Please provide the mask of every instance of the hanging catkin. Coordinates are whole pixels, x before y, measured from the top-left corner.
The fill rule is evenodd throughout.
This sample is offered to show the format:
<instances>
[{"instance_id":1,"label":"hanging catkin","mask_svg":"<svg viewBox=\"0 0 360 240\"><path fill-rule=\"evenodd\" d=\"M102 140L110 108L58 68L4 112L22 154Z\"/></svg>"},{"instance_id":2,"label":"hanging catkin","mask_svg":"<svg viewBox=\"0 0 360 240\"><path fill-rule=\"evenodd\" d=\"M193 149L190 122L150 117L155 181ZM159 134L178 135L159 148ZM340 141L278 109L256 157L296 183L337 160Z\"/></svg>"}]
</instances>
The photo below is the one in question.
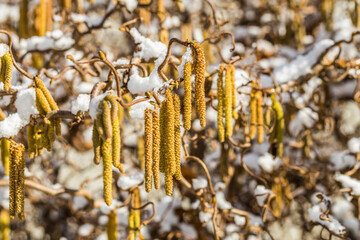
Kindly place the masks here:
<instances>
[{"instance_id":1,"label":"hanging catkin","mask_svg":"<svg viewBox=\"0 0 360 240\"><path fill-rule=\"evenodd\" d=\"M12 239L10 237L11 228L10 230L10 219L8 211L4 209L2 209L0 215L0 233L1 238L0 239L4 240L8 240Z\"/></svg>"},{"instance_id":2,"label":"hanging catkin","mask_svg":"<svg viewBox=\"0 0 360 240\"><path fill-rule=\"evenodd\" d=\"M256 96L256 101L257 119L256 117L257 123L257 131L258 143L262 144L264 137L264 128L263 111L262 102L263 96L262 98L262 93L261 91L257 91Z\"/></svg>"},{"instance_id":3,"label":"hanging catkin","mask_svg":"<svg viewBox=\"0 0 360 240\"><path fill-rule=\"evenodd\" d=\"M159 168L160 172L166 173L165 172L165 168L166 148L165 150L166 134L167 131L166 126L167 119L166 112L167 104L166 100L164 100L161 105L160 112L160 155Z\"/></svg>"},{"instance_id":4,"label":"hanging catkin","mask_svg":"<svg viewBox=\"0 0 360 240\"><path fill-rule=\"evenodd\" d=\"M276 98L276 96L274 93L271 97L272 101L272 107L273 109L276 114L276 120L275 125L274 134L276 141L277 152L277 156L281 158L283 157L283 144L284 124L284 115L282 107L280 103Z\"/></svg>"},{"instance_id":5,"label":"hanging catkin","mask_svg":"<svg viewBox=\"0 0 360 240\"><path fill-rule=\"evenodd\" d=\"M192 103L191 96L192 98L192 90L191 75L192 69L191 62L189 61L185 63L184 72L184 119L184 126L185 130L190 130L191 126Z\"/></svg>"},{"instance_id":6,"label":"hanging catkin","mask_svg":"<svg viewBox=\"0 0 360 240\"><path fill-rule=\"evenodd\" d=\"M92 135L93 146L94 150L94 162L95 164L99 164L101 159L101 140L96 127L97 122L95 119L94 123Z\"/></svg>"},{"instance_id":7,"label":"hanging catkin","mask_svg":"<svg viewBox=\"0 0 360 240\"><path fill-rule=\"evenodd\" d=\"M233 65L229 65L231 78L232 92L232 116L235 120L238 119L238 113L236 109L237 101L237 92L235 84L235 69Z\"/></svg>"},{"instance_id":8,"label":"hanging catkin","mask_svg":"<svg viewBox=\"0 0 360 240\"><path fill-rule=\"evenodd\" d=\"M116 211L115 209L112 209L109 214L108 217L108 221L106 230L107 234L108 240L117 240L118 238L118 234L117 227L118 221Z\"/></svg>"},{"instance_id":9,"label":"hanging catkin","mask_svg":"<svg viewBox=\"0 0 360 240\"><path fill-rule=\"evenodd\" d=\"M156 109L153 113L153 138L152 136L153 142L153 154L152 152L153 158L152 169L155 189L159 189L160 187L159 171L160 151L160 122L158 110Z\"/></svg>"},{"instance_id":10,"label":"hanging catkin","mask_svg":"<svg viewBox=\"0 0 360 240\"><path fill-rule=\"evenodd\" d=\"M9 185L10 189L9 202L9 212L11 217L14 218L16 214L22 221L24 218L24 174L25 164L24 149L24 145L14 142L10 142L10 169Z\"/></svg>"},{"instance_id":11,"label":"hanging catkin","mask_svg":"<svg viewBox=\"0 0 360 240\"><path fill-rule=\"evenodd\" d=\"M225 66L225 64L221 64L218 72L217 85L217 95L218 101L217 112L218 132L219 141L222 142L226 141L225 140L225 132L223 120L224 104L224 97L223 78L224 77L223 73Z\"/></svg>"},{"instance_id":12,"label":"hanging catkin","mask_svg":"<svg viewBox=\"0 0 360 240\"><path fill-rule=\"evenodd\" d=\"M174 127L174 136L175 160L175 179L180 180L182 175L181 172L181 140L180 121L180 99L178 95L174 93L173 97L173 101L175 114L174 119L175 122Z\"/></svg>"},{"instance_id":13,"label":"hanging catkin","mask_svg":"<svg viewBox=\"0 0 360 240\"><path fill-rule=\"evenodd\" d=\"M165 129L165 141L164 145L165 149L165 184L166 194L170 196L173 190L173 175L175 174L176 166L174 142L175 138L174 128L175 122L175 114L172 95L171 96L171 92L168 88L165 93L166 101L166 109L165 116L166 114Z\"/></svg>"},{"instance_id":14,"label":"hanging catkin","mask_svg":"<svg viewBox=\"0 0 360 240\"><path fill-rule=\"evenodd\" d=\"M194 40L193 44L196 53L195 74L195 88L196 108L199 115L200 123L201 126L204 127L206 126L206 112L205 91L205 78L206 64L204 52L200 44L199 44L195 41Z\"/></svg>"},{"instance_id":15,"label":"hanging catkin","mask_svg":"<svg viewBox=\"0 0 360 240\"><path fill-rule=\"evenodd\" d=\"M4 54L2 58L2 64L1 64L3 71L4 76L3 77L4 89L5 91L9 91L11 87L12 74L13 70L13 64L11 56L9 52L8 52Z\"/></svg>"},{"instance_id":16,"label":"hanging catkin","mask_svg":"<svg viewBox=\"0 0 360 240\"><path fill-rule=\"evenodd\" d=\"M152 140L153 134L153 128L152 123L153 125L152 114L152 110L148 108L145 111L145 162L145 191L150 192L152 188L152 163L153 143L153 138Z\"/></svg>"},{"instance_id":17,"label":"hanging catkin","mask_svg":"<svg viewBox=\"0 0 360 240\"><path fill-rule=\"evenodd\" d=\"M225 118L225 134L226 138L230 138L232 135L233 130L232 127L232 92L233 94L232 88L232 84L231 67L229 66L227 66L225 76L225 94L224 98Z\"/></svg>"},{"instance_id":18,"label":"hanging catkin","mask_svg":"<svg viewBox=\"0 0 360 240\"><path fill-rule=\"evenodd\" d=\"M254 138L256 134L257 116L257 106L256 95L256 91L254 88L251 90L250 99L250 131L249 135L250 139L252 139ZM253 84L253 88L254 86L256 84Z\"/></svg>"},{"instance_id":19,"label":"hanging catkin","mask_svg":"<svg viewBox=\"0 0 360 240\"><path fill-rule=\"evenodd\" d=\"M102 142L101 150L103 161L103 183L104 187L103 191L103 195L105 203L109 206L112 204L112 155L111 148L112 140L113 139L109 138L108 139Z\"/></svg>"},{"instance_id":20,"label":"hanging catkin","mask_svg":"<svg viewBox=\"0 0 360 240\"><path fill-rule=\"evenodd\" d=\"M105 100L103 100L102 103L101 108L102 106L102 118L104 126L105 135L106 139L112 138L112 128L111 115L109 103Z\"/></svg>"},{"instance_id":21,"label":"hanging catkin","mask_svg":"<svg viewBox=\"0 0 360 240\"><path fill-rule=\"evenodd\" d=\"M10 152L9 154L10 141L8 139L4 138L2 139L1 140L1 161L3 165L4 169L4 171L5 175L9 175L9 160Z\"/></svg>"}]
</instances>

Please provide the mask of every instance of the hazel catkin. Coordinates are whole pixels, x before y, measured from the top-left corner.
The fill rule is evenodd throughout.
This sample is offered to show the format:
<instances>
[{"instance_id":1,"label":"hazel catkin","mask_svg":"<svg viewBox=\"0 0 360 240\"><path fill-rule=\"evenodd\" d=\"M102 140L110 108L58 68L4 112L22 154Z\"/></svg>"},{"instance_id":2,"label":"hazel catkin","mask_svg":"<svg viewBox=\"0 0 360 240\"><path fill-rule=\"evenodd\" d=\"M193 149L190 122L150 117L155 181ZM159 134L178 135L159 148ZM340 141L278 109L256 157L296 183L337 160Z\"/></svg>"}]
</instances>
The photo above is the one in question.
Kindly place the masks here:
<instances>
[{"instance_id":1,"label":"hazel catkin","mask_svg":"<svg viewBox=\"0 0 360 240\"><path fill-rule=\"evenodd\" d=\"M152 136L153 142L153 151L152 155L153 159L152 168L155 189L159 189L160 187L159 171L160 151L160 120L158 110L156 109L153 113L153 138Z\"/></svg>"},{"instance_id":2,"label":"hazel catkin","mask_svg":"<svg viewBox=\"0 0 360 240\"><path fill-rule=\"evenodd\" d=\"M153 143L153 138L152 140L153 134L153 128L152 123L153 125L152 114L152 110L148 108L145 111L145 162L145 190L150 193L152 186L152 163Z\"/></svg>"},{"instance_id":3,"label":"hazel catkin","mask_svg":"<svg viewBox=\"0 0 360 240\"><path fill-rule=\"evenodd\" d=\"M204 127L206 126L206 112L205 91L205 78L206 64L205 57L203 49L200 44L199 44L195 41L193 41L193 45L195 49L196 54L195 73L195 88L196 108L199 115L200 123L201 126Z\"/></svg>"},{"instance_id":4,"label":"hazel catkin","mask_svg":"<svg viewBox=\"0 0 360 240\"><path fill-rule=\"evenodd\" d=\"M232 95L233 93L232 88L232 84L231 67L229 66L227 66L225 76L225 94L224 99L225 119L225 135L228 139L229 138L232 136L233 129L232 128Z\"/></svg>"},{"instance_id":5,"label":"hazel catkin","mask_svg":"<svg viewBox=\"0 0 360 240\"><path fill-rule=\"evenodd\" d=\"M221 64L218 72L217 85L217 96L218 100L217 113L218 133L219 140L220 142L224 142L225 140L225 132L223 120L224 104L224 97L223 78L223 73L225 66L225 64Z\"/></svg>"},{"instance_id":6,"label":"hazel catkin","mask_svg":"<svg viewBox=\"0 0 360 240\"><path fill-rule=\"evenodd\" d=\"M191 126L192 103L191 97L192 95L192 91L191 74L192 69L191 62L189 61L185 63L184 72L184 116L183 114L184 120L184 126L185 130L190 130Z\"/></svg>"},{"instance_id":7,"label":"hazel catkin","mask_svg":"<svg viewBox=\"0 0 360 240\"><path fill-rule=\"evenodd\" d=\"M181 174L181 139L180 120L180 99L178 95L174 93L173 97L174 111L175 112L174 119L174 141L175 161L175 179L180 180L182 175Z\"/></svg>"}]
</instances>

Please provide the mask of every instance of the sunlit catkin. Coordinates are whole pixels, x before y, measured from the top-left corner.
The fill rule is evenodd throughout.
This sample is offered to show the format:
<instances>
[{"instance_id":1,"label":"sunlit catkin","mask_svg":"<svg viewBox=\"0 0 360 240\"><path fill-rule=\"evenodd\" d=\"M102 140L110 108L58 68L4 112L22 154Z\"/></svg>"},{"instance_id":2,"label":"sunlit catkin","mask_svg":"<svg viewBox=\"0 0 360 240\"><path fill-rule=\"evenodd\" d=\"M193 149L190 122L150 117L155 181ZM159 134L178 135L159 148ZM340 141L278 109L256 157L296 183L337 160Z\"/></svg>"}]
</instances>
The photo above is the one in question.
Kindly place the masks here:
<instances>
[{"instance_id":1,"label":"sunlit catkin","mask_svg":"<svg viewBox=\"0 0 360 240\"><path fill-rule=\"evenodd\" d=\"M175 135L174 131L175 119L175 114L172 95L171 96L171 92L168 88L165 93L166 101L166 109L165 116L166 114L165 129L165 141L164 145L165 151L165 187L167 195L171 195L173 188L173 176L175 173L176 168L175 151L174 145L175 143Z\"/></svg>"},{"instance_id":2,"label":"sunlit catkin","mask_svg":"<svg viewBox=\"0 0 360 240\"><path fill-rule=\"evenodd\" d=\"M166 131L167 131L166 127L166 123L167 119L166 112L167 104L165 99L161 104L160 113L160 155L159 168L160 172L165 172L165 165L166 151L165 147L166 137Z\"/></svg>"},{"instance_id":3,"label":"sunlit catkin","mask_svg":"<svg viewBox=\"0 0 360 240\"><path fill-rule=\"evenodd\" d=\"M153 158L152 169L155 189L159 189L160 187L159 171L160 151L160 120L158 110L156 109L153 113L153 134L152 138L153 142L153 150L152 154Z\"/></svg>"},{"instance_id":4,"label":"sunlit catkin","mask_svg":"<svg viewBox=\"0 0 360 240\"><path fill-rule=\"evenodd\" d=\"M217 113L218 133L219 140L220 142L224 142L225 138L225 132L223 120L224 106L224 97L223 78L223 73L225 65L226 64L221 64L218 72L217 85L217 96L218 100Z\"/></svg>"},{"instance_id":5,"label":"sunlit catkin","mask_svg":"<svg viewBox=\"0 0 360 240\"><path fill-rule=\"evenodd\" d=\"M9 52L8 52L4 54L2 58L2 68L4 68L4 89L5 91L9 91L11 87L12 74L13 70L13 64L11 56Z\"/></svg>"},{"instance_id":6,"label":"sunlit catkin","mask_svg":"<svg viewBox=\"0 0 360 240\"><path fill-rule=\"evenodd\" d=\"M275 136L277 149L277 156L281 158L282 156L283 158L283 143L284 125L285 125L284 120L284 115L282 107L280 102L276 99L276 95L274 93L271 97L272 101L272 107L276 115L275 130L274 128L275 134L274 132Z\"/></svg>"},{"instance_id":7,"label":"sunlit catkin","mask_svg":"<svg viewBox=\"0 0 360 240\"><path fill-rule=\"evenodd\" d=\"M9 201L9 212L11 217L14 218L17 213L19 219L24 219L24 174L25 164L24 149L24 145L14 142L10 142L10 169L9 186L10 190Z\"/></svg>"},{"instance_id":8,"label":"sunlit catkin","mask_svg":"<svg viewBox=\"0 0 360 240\"><path fill-rule=\"evenodd\" d=\"M264 127L263 114L262 99L263 101L262 93L261 91L257 91L256 96L256 101L257 119L256 117L257 123L257 135L258 143L262 144L264 137Z\"/></svg>"},{"instance_id":9,"label":"sunlit catkin","mask_svg":"<svg viewBox=\"0 0 360 240\"><path fill-rule=\"evenodd\" d=\"M205 91L205 78L206 64L204 52L200 44L199 44L195 41L194 40L193 44L196 53L195 74L195 88L196 108L199 115L200 123L201 126L204 127L206 126L206 112Z\"/></svg>"},{"instance_id":10,"label":"sunlit catkin","mask_svg":"<svg viewBox=\"0 0 360 240\"><path fill-rule=\"evenodd\" d=\"M238 113L236 109L237 101L237 91L235 83L235 69L233 65L229 65L231 78L232 92L232 115L234 119L238 119Z\"/></svg>"},{"instance_id":11,"label":"sunlit catkin","mask_svg":"<svg viewBox=\"0 0 360 240\"><path fill-rule=\"evenodd\" d=\"M111 151L112 140L113 139L109 138L108 139L102 142L101 150L103 161L103 187L104 187L103 191L103 195L105 203L109 206L112 204L112 149Z\"/></svg>"},{"instance_id":12,"label":"sunlit catkin","mask_svg":"<svg viewBox=\"0 0 360 240\"><path fill-rule=\"evenodd\" d=\"M145 162L145 191L150 192L152 188L152 163L153 143L153 138L152 140L153 134L153 128L152 123L153 125L152 114L152 110L148 108L145 111Z\"/></svg>"},{"instance_id":13,"label":"sunlit catkin","mask_svg":"<svg viewBox=\"0 0 360 240\"><path fill-rule=\"evenodd\" d=\"M1 237L0 239L5 240L10 240L10 219L8 211L4 209L2 209L0 215L0 229Z\"/></svg>"},{"instance_id":14,"label":"sunlit catkin","mask_svg":"<svg viewBox=\"0 0 360 240\"><path fill-rule=\"evenodd\" d=\"M59 109L55 101L51 95L50 91L49 91L43 82L38 76L37 78L36 76L35 81L36 88L40 89L43 93L45 97L49 104L52 111L56 110L60 110Z\"/></svg>"},{"instance_id":15,"label":"sunlit catkin","mask_svg":"<svg viewBox=\"0 0 360 240\"><path fill-rule=\"evenodd\" d=\"M117 217L116 210L112 209L109 214L108 217L108 219L107 228L106 228L108 240L117 240L118 238L118 234L117 227L118 221Z\"/></svg>"},{"instance_id":16,"label":"sunlit catkin","mask_svg":"<svg viewBox=\"0 0 360 240\"><path fill-rule=\"evenodd\" d=\"M255 137L256 133L256 129L257 121L256 116L257 118L257 107L256 94L256 90L254 89L252 89L250 96L250 131L249 135L250 139L253 139Z\"/></svg>"},{"instance_id":17,"label":"sunlit catkin","mask_svg":"<svg viewBox=\"0 0 360 240\"><path fill-rule=\"evenodd\" d=\"M112 128L111 115L109 103L105 100L103 100L102 103L101 107L102 111L102 118L104 126L105 135L106 139L112 138Z\"/></svg>"},{"instance_id":18,"label":"sunlit catkin","mask_svg":"<svg viewBox=\"0 0 360 240\"><path fill-rule=\"evenodd\" d=\"M1 140L1 161L3 165L4 169L4 171L5 175L9 175L9 162L10 152L9 154L10 141L8 139L4 138L2 139Z\"/></svg>"},{"instance_id":19,"label":"sunlit catkin","mask_svg":"<svg viewBox=\"0 0 360 240\"><path fill-rule=\"evenodd\" d=\"M141 210L139 209L141 206L140 192L138 188L135 188L132 194L131 207L132 209L130 210L129 219L129 231L133 232L132 236L135 239L139 232L141 223ZM130 221L130 214L131 216L131 224Z\"/></svg>"},{"instance_id":20,"label":"sunlit catkin","mask_svg":"<svg viewBox=\"0 0 360 240\"><path fill-rule=\"evenodd\" d=\"M175 179L180 180L182 175L181 172L181 139L180 120L180 99L178 95L174 93L173 97L173 101L175 114L174 119L175 123L174 128L174 132L175 140L174 138L175 158L175 175L174 173Z\"/></svg>"},{"instance_id":21,"label":"sunlit catkin","mask_svg":"<svg viewBox=\"0 0 360 240\"><path fill-rule=\"evenodd\" d=\"M35 90L36 92L36 96L37 100L40 105L40 106L37 106L39 111L40 108L41 109L46 113L47 113L51 112L51 108L43 92L40 88L36 88ZM39 107L41 106L41 108Z\"/></svg>"},{"instance_id":22,"label":"sunlit catkin","mask_svg":"<svg viewBox=\"0 0 360 240\"><path fill-rule=\"evenodd\" d=\"M183 114L184 120L184 126L185 130L190 130L191 126L192 103L191 96L192 98L192 90L191 75L192 69L191 62L189 61L185 63L184 72L184 116Z\"/></svg>"},{"instance_id":23,"label":"sunlit catkin","mask_svg":"<svg viewBox=\"0 0 360 240\"><path fill-rule=\"evenodd\" d=\"M227 66L225 76L225 92L224 100L225 120L225 134L226 138L230 138L232 135L233 130L232 127L232 92L233 94L232 87L232 78L231 73L232 75L231 67L229 66Z\"/></svg>"}]
</instances>

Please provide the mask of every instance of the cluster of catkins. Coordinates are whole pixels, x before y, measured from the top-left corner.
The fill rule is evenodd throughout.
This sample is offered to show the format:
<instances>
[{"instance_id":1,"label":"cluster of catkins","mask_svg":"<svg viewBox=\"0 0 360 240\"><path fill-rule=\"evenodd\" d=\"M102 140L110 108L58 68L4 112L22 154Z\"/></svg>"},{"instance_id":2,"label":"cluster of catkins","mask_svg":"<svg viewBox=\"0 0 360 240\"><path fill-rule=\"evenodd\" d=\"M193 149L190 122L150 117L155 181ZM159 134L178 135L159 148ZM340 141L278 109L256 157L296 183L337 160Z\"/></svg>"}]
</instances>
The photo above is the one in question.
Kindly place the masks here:
<instances>
[{"instance_id":1,"label":"cluster of catkins","mask_svg":"<svg viewBox=\"0 0 360 240\"><path fill-rule=\"evenodd\" d=\"M218 109L218 136L220 142L225 142L225 137L227 138L231 137L233 132L232 123L232 118L237 119L238 115L236 109L236 99L235 76L235 70L233 65L229 65L221 64L219 70L217 82L217 87ZM225 111L225 127L223 121L224 115ZM224 70L225 72L225 87L224 84Z\"/></svg>"},{"instance_id":2,"label":"cluster of catkins","mask_svg":"<svg viewBox=\"0 0 360 240\"><path fill-rule=\"evenodd\" d=\"M121 139L120 136L120 123L122 122L123 114L123 110L118 101L116 95L109 94L103 99L99 105L99 109L96 120L94 122L92 139L94 146L94 163L99 164L102 157L103 160L103 173L104 195L104 199L107 205L111 205L112 201L112 166L119 168L120 172L124 172L124 166L120 162Z\"/></svg>"},{"instance_id":3,"label":"cluster of catkins","mask_svg":"<svg viewBox=\"0 0 360 240\"><path fill-rule=\"evenodd\" d=\"M0 80L4 85L4 89L5 91L9 91L11 87L11 82L13 69L13 65L12 58L10 52L6 52L0 59Z\"/></svg>"},{"instance_id":4,"label":"cluster of catkins","mask_svg":"<svg viewBox=\"0 0 360 240\"><path fill-rule=\"evenodd\" d=\"M28 151L29 159L42 154L44 148L51 152L52 144L55 140L55 134L60 137L61 133L61 118L55 118L47 119L46 117L49 113L58 111L59 109L55 101L51 95L49 91L43 82L39 77L35 77L34 81L35 85L36 97L36 105L37 109L42 117L44 117L44 121L40 123L34 124L29 124L27 128Z\"/></svg>"},{"instance_id":5,"label":"cluster of catkins","mask_svg":"<svg viewBox=\"0 0 360 240\"><path fill-rule=\"evenodd\" d=\"M161 104L159 117L158 109L152 110L148 108L145 111L145 188L148 193L152 188L152 178L154 182L155 189L160 189L159 172L165 173L165 190L167 195L171 195L173 190L173 177L179 181L181 178L181 143L180 120L181 108L180 99L178 95L174 93L173 95L169 87L165 92L165 99ZM205 71L206 65L204 52L201 46L195 42L189 42L195 51L195 67L191 61L185 62L184 73L184 109L183 113L184 125L185 130L190 130L191 126L192 103L192 87L191 80L192 68L195 72L195 96L196 108L199 115L200 125L206 127L206 112L205 91L204 87L205 81Z\"/></svg>"}]
</instances>

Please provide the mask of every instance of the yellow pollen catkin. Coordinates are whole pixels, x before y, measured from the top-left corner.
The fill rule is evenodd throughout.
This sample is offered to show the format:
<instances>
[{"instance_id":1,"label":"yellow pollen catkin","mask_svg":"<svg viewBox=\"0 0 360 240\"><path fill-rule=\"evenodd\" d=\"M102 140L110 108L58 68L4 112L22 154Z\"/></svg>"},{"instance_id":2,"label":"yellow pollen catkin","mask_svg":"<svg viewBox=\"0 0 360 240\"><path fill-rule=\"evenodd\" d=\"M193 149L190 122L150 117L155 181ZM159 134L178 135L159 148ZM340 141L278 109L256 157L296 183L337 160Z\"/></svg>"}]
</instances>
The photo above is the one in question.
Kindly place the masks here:
<instances>
[{"instance_id":1,"label":"yellow pollen catkin","mask_svg":"<svg viewBox=\"0 0 360 240\"><path fill-rule=\"evenodd\" d=\"M145 111L145 162L145 191L150 192L152 188L152 160L153 142L153 138L152 140L153 134L153 128L152 123L153 125L152 114L152 110L148 108Z\"/></svg>"},{"instance_id":2,"label":"yellow pollen catkin","mask_svg":"<svg viewBox=\"0 0 360 240\"><path fill-rule=\"evenodd\" d=\"M271 97L272 101L272 107L274 111L276 114L276 119L274 132L276 141L277 151L277 156L281 158L283 157L283 143L284 125L285 125L284 120L284 115L282 107L280 102L276 99L276 95L274 93Z\"/></svg>"},{"instance_id":3,"label":"yellow pollen catkin","mask_svg":"<svg viewBox=\"0 0 360 240\"><path fill-rule=\"evenodd\" d=\"M173 99L171 92L168 88L165 93L166 101L166 115L167 119L165 123L166 128L165 137L165 149L166 153L165 157L166 159L165 163L166 167L166 173L172 174L170 175L173 176L175 172L175 150L174 146L175 142L175 131L174 133L175 127L175 112L174 108Z\"/></svg>"},{"instance_id":4,"label":"yellow pollen catkin","mask_svg":"<svg viewBox=\"0 0 360 240\"><path fill-rule=\"evenodd\" d=\"M267 107L265 111L264 122L265 125L269 128L270 128L272 119L271 119L272 117L271 112L271 108L269 107Z\"/></svg>"},{"instance_id":5,"label":"yellow pollen catkin","mask_svg":"<svg viewBox=\"0 0 360 240\"><path fill-rule=\"evenodd\" d=\"M0 239L5 240L10 240L10 231L11 233L10 224L10 219L8 211L4 209L2 209L0 215L0 227L1 237Z\"/></svg>"},{"instance_id":6,"label":"yellow pollen catkin","mask_svg":"<svg viewBox=\"0 0 360 240\"><path fill-rule=\"evenodd\" d=\"M174 119L175 123L174 126L174 136L175 160L175 179L180 180L182 175L181 172L181 139L180 120L180 99L178 95L174 93L173 97L173 101L175 114Z\"/></svg>"},{"instance_id":7,"label":"yellow pollen catkin","mask_svg":"<svg viewBox=\"0 0 360 240\"><path fill-rule=\"evenodd\" d=\"M96 123L95 125L98 133L101 139L105 141L106 139L105 132L104 128L105 129L103 121L102 113L100 113L102 112L98 113L96 117L97 117L95 121Z\"/></svg>"},{"instance_id":8,"label":"yellow pollen catkin","mask_svg":"<svg viewBox=\"0 0 360 240\"><path fill-rule=\"evenodd\" d=\"M2 139L1 140L1 161L3 165L4 169L4 171L5 175L9 175L9 160L10 152L9 154L10 141L8 139L4 138Z\"/></svg>"},{"instance_id":9,"label":"yellow pollen catkin","mask_svg":"<svg viewBox=\"0 0 360 240\"><path fill-rule=\"evenodd\" d=\"M262 143L264 139L264 128L263 111L262 102L263 96L262 98L262 93L261 91L257 91L256 96L256 100L257 116L256 121L257 119L257 133L258 143Z\"/></svg>"},{"instance_id":10,"label":"yellow pollen catkin","mask_svg":"<svg viewBox=\"0 0 360 240\"><path fill-rule=\"evenodd\" d=\"M42 90L38 88L35 89L36 93L36 97L38 102L39 102L40 106L38 106L38 110L39 108L46 112L47 113L51 112L51 108L43 92L44 91L40 91ZM40 107L41 105L41 109Z\"/></svg>"},{"instance_id":11,"label":"yellow pollen catkin","mask_svg":"<svg viewBox=\"0 0 360 240\"><path fill-rule=\"evenodd\" d=\"M116 211L113 209L109 212L108 219L107 228L106 228L108 240L117 240L118 238L117 226L118 222Z\"/></svg>"},{"instance_id":12,"label":"yellow pollen catkin","mask_svg":"<svg viewBox=\"0 0 360 240\"><path fill-rule=\"evenodd\" d=\"M193 44L196 53L195 74L195 88L196 108L199 115L200 123L201 126L204 127L206 126L206 112L205 91L205 78L206 64L204 52L200 44L199 44L195 41L194 40Z\"/></svg>"},{"instance_id":13,"label":"yellow pollen catkin","mask_svg":"<svg viewBox=\"0 0 360 240\"><path fill-rule=\"evenodd\" d=\"M36 77L35 80L36 87L42 91L51 108L51 111L58 110L60 110L59 109L55 101L51 95L50 92L45 85L42 80L38 77Z\"/></svg>"},{"instance_id":14,"label":"yellow pollen catkin","mask_svg":"<svg viewBox=\"0 0 360 240\"><path fill-rule=\"evenodd\" d=\"M11 87L12 74L13 70L13 64L11 56L9 52L8 52L4 54L2 58L2 68L4 68L4 89L5 91L9 91Z\"/></svg>"},{"instance_id":15,"label":"yellow pollen catkin","mask_svg":"<svg viewBox=\"0 0 360 240\"><path fill-rule=\"evenodd\" d=\"M232 92L233 94L232 87L232 83L231 68L229 65L226 69L225 78L225 94L224 99L225 119L225 134L226 138L230 138L232 135L233 130L232 127Z\"/></svg>"},{"instance_id":16,"label":"yellow pollen catkin","mask_svg":"<svg viewBox=\"0 0 360 240\"><path fill-rule=\"evenodd\" d=\"M129 219L129 232L131 232L131 237L133 237L133 239L136 239L136 237L139 233L141 222L141 210L137 209L141 207L141 202L139 189L137 188L135 188L132 194L132 200L131 205L132 209L130 210ZM131 219L130 217L131 215Z\"/></svg>"},{"instance_id":17,"label":"yellow pollen catkin","mask_svg":"<svg viewBox=\"0 0 360 240\"><path fill-rule=\"evenodd\" d=\"M256 129L257 119L256 120L257 114L257 107L256 94L256 90L254 89L252 89L250 96L250 131L249 135L250 139L253 139L255 137L256 133Z\"/></svg>"},{"instance_id":18,"label":"yellow pollen catkin","mask_svg":"<svg viewBox=\"0 0 360 240\"><path fill-rule=\"evenodd\" d=\"M185 63L184 72L184 126L185 130L190 130L191 126L192 102L191 98L192 94L192 90L191 75L192 69L191 62L187 62Z\"/></svg>"},{"instance_id":19,"label":"yellow pollen catkin","mask_svg":"<svg viewBox=\"0 0 360 240\"><path fill-rule=\"evenodd\" d=\"M225 64L221 64L219 69L217 81L217 95L218 101L217 112L218 132L219 141L222 142L226 141L225 140L225 132L223 120L224 104L224 97L223 78L223 73L225 66Z\"/></svg>"},{"instance_id":20,"label":"yellow pollen catkin","mask_svg":"<svg viewBox=\"0 0 360 240\"><path fill-rule=\"evenodd\" d=\"M31 125L28 125L27 128L27 133L28 151L28 155L30 159L34 158L36 155L36 149L35 132L35 126Z\"/></svg>"},{"instance_id":21,"label":"yellow pollen catkin","mask_svg":"<svg viewBox=\"0 0 360 240\"><path fill-rule=\"evenodd\" d=\"M152 170L153 174L154 182L155 189L159 189L160 187L159 171L160 151L160 122L158 110L156 109L153 113L153 124L152 122L153 128L153 138L152 136L153 143L153 147L152 145L153 151L152 155L153 159Z\"/></svg>"},{"instance_id":22,"label":"yellow pollen catkin","mask_svg":"<svg viewBox=\"0 0 360 240\"><path fill-rule=\"evenodd\" d=\"M41 125L35 125L34 128L34 136L36 147L36 155L39 155L43 153L43 145L42 138L43 124L39 124Z\"/></svg>"},{"instance_id":23,"label":"yellow pollen catkin","mask_svg":"<svg viewBox=\"0 0 360 240\"><path fill-rule=\"evenodd\" d=\"M104 126L105 135L106 139L112 138L112 128L111 115L109 103L105 100L103 100L102 103L102 118Z\"/></svg>"},{"instance_id":24,"label":"yellow pollen catkin","mask_svg":"<svg viewBox=\"0 0 360 240\"><path fill-rule=\"evenodd\" d=\"M10 142L10 170L9 185L10 189L9 202L9 209L10 217L14 218L16 214L22 221L24 218L24 174L25 164L24 149L24 145L14 142Z\"/></svg>"},{"instance_id":25,"label":"yellow pollen catkin","mask_svg":"<svg viewBox=\"0 0 360 240\"><path fill-rule=\"evenodd\" d=\"M94 121L94 124L92 133L92 137L94 153L94 163L98 165L100 163L101 157L101 140L96 127L96 122L98 121Z\"/></svg>"},{"instance_id":26,"label":"yellow pollen catkin","mask_svg":"<svg viewBox=\"0 0 360 240\"><path fill-rule=\"evenodd\" d=\"M160 140L160 155L159 168L160 172L165 172L165 168L166 164L165 165L166 152L165 145L167 128L166 130L166 123L167 119L166 112L167 104L165 99L162 103L160 110Z\"/></svg>"},{"instance_id":27,"label":"yellow pollen catkin","mask_svg":"<svg viewBox=\"0 0 360 240\"><path fill-rule=\"evenodd\" d=\"M105 203L109 206L112 204L112 154L111 150L112 140L113 139L109 138L108 139L102 142L101 150L103 161L103 184L104 186L103 195Z\"/></svg>"}]
</instances>

